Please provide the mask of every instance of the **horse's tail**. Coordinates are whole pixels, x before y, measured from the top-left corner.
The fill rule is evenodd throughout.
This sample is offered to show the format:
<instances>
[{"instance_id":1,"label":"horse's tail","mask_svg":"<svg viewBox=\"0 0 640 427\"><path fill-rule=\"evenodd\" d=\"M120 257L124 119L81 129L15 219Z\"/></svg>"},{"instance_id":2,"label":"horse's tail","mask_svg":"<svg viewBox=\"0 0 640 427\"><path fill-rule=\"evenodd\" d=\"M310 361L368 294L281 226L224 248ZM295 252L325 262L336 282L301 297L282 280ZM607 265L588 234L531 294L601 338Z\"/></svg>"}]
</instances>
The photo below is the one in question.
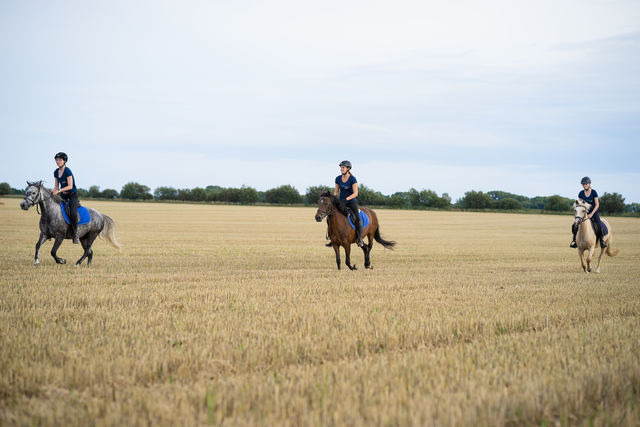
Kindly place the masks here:
<instances>
[{"instance_id":1,"label":"horse's tail","mask_svg":"<svg viewBox=\"0 0 640 427\"><path fill-rule=\"evenodd\" d=\"M612 246L612 235L609 239L608 244L606 250L606 254L611 257L617 256L620 251L619 249L613 249Z\"/></svg>"},{"instance_id":2,"label":"horse's tail","mask_svg":"<svg viewBox=\"0 0 640 427\"><path fill-rule=\"evenodd\" d=\"M104 214L104 225L103 229L101 233L111 245L121 251L121 246L118 242L115 235L115 224L113 220L108 216Z\"/></svg>"},{"instance_id":3,"label":"horse's tail","mask_svg":"<svg viewBox=\"0 0 640 427\"><path fill-rule=\"evenodd\" d=\"M388 241L382 238L380 234L379 227L378 227L375 232L374 236L375 240L386 248L389 249L393 250L393 248L396 244L396 242L394 241Z\"/></svg>"}]
</instances>

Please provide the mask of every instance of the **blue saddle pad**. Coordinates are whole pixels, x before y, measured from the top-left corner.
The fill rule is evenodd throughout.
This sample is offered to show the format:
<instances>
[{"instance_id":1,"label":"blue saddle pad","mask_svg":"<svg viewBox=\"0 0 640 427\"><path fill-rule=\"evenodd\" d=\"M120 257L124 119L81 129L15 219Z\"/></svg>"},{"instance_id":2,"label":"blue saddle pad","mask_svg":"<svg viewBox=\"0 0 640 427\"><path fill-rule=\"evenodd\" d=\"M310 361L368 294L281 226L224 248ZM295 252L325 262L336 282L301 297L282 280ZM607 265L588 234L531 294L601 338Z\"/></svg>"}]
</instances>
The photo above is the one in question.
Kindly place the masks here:
<instances>
[{"instance_id":1,"label":"blue saddle pad","mask_svg":"<svg viewBox=\"0 0 640 427\"><path fill-rule=\"evenodd\" d=\"M362 225L362 229L363 229L368 226L370 221L368 216L362 211L359 211L359 213ZM352 228L355 229L355 226L352 220L351 215L348 215L348 220Z\"/></svg>"},{"instance_id":2,"label":"blue saddle pad","mask_svg":"<svg viewBox=\"0 0 640 427\"><path fill-rule=\"evenodd\" d=\"M90 213L87 208L82 206L78 206L78 213L80 217L78 223L80 225L88 223L91 221L91 217ZM70 221L66 212L65 207L65 203L61 202L60 204L63 217L66 223L70 225Z\"/></svg>"}]
</instances>

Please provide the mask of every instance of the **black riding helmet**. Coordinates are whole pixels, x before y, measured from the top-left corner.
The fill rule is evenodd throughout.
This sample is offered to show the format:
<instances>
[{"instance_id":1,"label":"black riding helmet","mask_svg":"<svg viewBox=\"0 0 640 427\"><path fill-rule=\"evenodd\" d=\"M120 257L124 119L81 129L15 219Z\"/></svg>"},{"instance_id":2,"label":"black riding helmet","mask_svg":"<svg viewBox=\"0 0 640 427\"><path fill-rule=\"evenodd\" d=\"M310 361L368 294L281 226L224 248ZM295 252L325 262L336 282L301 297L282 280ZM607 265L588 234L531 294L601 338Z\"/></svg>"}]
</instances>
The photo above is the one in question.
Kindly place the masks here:
<instances>
[{"instance_id":1,"label":"black riding helmet","mask_svg":"<svg viewBox=\"0 0 640 427\"><path fill-rule=\"evenodd\" d=\"M64 161L67 162L68 160L68 156L63 152L59 152L54 156L54 160L60 158Z\"/></svg>"},{"instance_id":2,"label":"black riding helmet","mask_svg":"<svg viewBox=\"0 0 640 427\"><path fill-rule=\"evenodd\" d=\"M352 165L350 161L346 160L343 160L339 165L340 167L344 166L351 170L352 166Z\"/></svg>"},{"instance_id":3,"label":"black riding helmet","mask_svg":"<svg viewBox=\"0 0 640 427\"><path fill-rule=\"evenodd\" d=\"M588 176L584 176L586 177L583 177L581 181L581 185L590 184L591 184L591 180Z\"/></svg>"}]
</instances>

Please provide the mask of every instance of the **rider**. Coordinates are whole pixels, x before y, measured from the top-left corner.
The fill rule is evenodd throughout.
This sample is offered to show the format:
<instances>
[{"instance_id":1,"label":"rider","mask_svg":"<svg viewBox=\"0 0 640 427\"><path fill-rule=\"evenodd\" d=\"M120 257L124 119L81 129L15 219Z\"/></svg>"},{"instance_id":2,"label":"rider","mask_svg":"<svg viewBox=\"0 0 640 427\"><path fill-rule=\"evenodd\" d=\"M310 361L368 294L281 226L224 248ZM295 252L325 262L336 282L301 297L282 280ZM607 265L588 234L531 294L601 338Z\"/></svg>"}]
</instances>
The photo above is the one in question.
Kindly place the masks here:
<instances>
[{"instance_id":1,"label":"rider","mask_svg":"<svg viewBox=\"0 0 640 427\"><path fill-rule=\"evenodd\" d=\"M349 160L344 160L339 164L341 175L337 176L335 180L335 188L334 195L339 197L339 200L343 201L353 214L357 240L357 244L359 247L363 247L364 243L362 239L362 226L357 202L358 190L358 186L356 178L350 172L352 166Z\"/></svg>"},{"instance_id":2,"label":"rider","mask_svg":"<svg viewBox=\"0 0 640 427\"><path fill-rule=\"evenodd\" d=\"M58 168L53 173L55 181L54 188L52 191L53 196L59 194L62 199L66 201L69 207L69 218L72 231L73 244L79 243L78 232L78 211L79 201L77 193L76 183L72 171L66 165L69 157L63 152L59 152L54 157Z\"/></svg>"},{"instance_id":3,"label":"rider","mask_svg":"<svg viewBox=\"0 0 640 427\"><path fill-rule=\"evenodd\" d=\"M601 248L605 248L608 246L604 241L604 237L602 233L603 229L603 224L598 214L599 206L599 201L597 191L591 188L591 181L589 177L583 177L581 181L583 188L584 189L578 193L578 198L590 204L591 208L587 216L589 218L598 225L598 229L596 238L600 238L600 244ZM577 223L572 225L573 240L569 246L573 248L577 248L576 239L577 229L578 231Z\"/></svg>"}]
</instances>

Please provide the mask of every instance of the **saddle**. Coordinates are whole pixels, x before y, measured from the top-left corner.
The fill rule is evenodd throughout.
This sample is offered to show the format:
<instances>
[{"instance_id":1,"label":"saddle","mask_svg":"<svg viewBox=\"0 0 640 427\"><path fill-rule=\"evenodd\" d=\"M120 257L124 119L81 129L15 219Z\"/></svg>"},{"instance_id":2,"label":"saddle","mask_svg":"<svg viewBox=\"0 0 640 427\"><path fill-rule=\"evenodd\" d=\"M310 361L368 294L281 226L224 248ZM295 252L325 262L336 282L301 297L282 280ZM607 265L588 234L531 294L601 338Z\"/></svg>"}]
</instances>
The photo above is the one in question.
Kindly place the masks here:
<instances>
[{"instance_id":1,"label":"saddle","mask_svg":"<svg viewBox=\"0 0 640 427\"><path fill-rule=\"evenodd\" d=\"M370 221L369 218L363 211L359 210L359 214L361 222L362 228L364 231L364 228L368 226ZM350 211L348 216L348 220L352 228L355 230L355 220L353 212Z\"/></svg>"},{"instance_id":2,"label":"saddle","mask_svg":"<svg viewBox=\"0 0 640 427\"><path fill-rule=\"evenodd\" d=\"M91 221L91 217L90 213L88 209L82 206L78 206L78 213L79 217L78 221L78 225L89 223ZM69 215L70 217L69 207L67 202L60 202L60 204L62 215L66 223L70 225Z\"/></svg>"}]
</instances>

